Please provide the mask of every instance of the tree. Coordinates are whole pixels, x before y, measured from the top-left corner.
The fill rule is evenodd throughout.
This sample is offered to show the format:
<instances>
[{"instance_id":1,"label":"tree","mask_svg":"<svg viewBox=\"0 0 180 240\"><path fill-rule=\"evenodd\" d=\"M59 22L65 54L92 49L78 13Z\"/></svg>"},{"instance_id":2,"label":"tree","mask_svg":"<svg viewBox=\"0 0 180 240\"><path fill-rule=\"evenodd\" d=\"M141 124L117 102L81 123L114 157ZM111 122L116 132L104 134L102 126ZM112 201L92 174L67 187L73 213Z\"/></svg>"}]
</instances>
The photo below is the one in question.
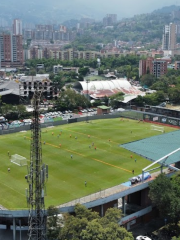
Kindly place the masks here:
<instances>
[{"instance_id":1,"label":"tree","mask_svg":"<svg viewBox=\"0 0 180 240\"><path fill-rule=\"evenodd\" d=\"M132 101L136 104L134 105L136 105L140 107L144 106L144 98L142 96L138 95L138 97Z\"/></svg>"},{"instance_id":2,"label":"tree","mask_svg":"<svg viewBox=\"0 0 180 240\"><path fill-rule=\"evenodd\" d=\"M160 91L150 94L144 96L143 99L144 103L149 104L147 105L152 105L154 106L159 104L163 102L164 100L165 102L165 94L161 91Z\"/></svg>"},{"instance_id":3,"label":"tree","mask_svg":"<svg viewBox=\"0 0 180 240\"><path fill-rule=\"evenodd\" d=\"M132 234L122 227L118 226L118 222L122 216L121 211L115 208L111 209L108 209L105 216L101 218L98 214L97 212L94 212L79 204L78 203L75 207L75 216L69 215L68 214L64 224L64 226L59 233L59 237L58 239L64 240L68 239L69 240L112 240L116 239L119 240L133 240L133 238Z\"/></svg>"},{"instance_id":4,"label":"tree","mask_svg":"<svg viewBox=\"0 0 180 240\"><path fill-rule=\"evenodd\" d=\"M178 103L180 102L180 87L179 86L175 87L169 88L168 93L169 99L171 102Z\"/></svg>"},{"instance_id":5,"label":"tree","mask_svg":"<svg viewBox=\"0 0 180 240\"><path fill-rule=\"evenodd\" d=\"M30 76L36 76L36 70L35 69L31 69L29 73Z\"/></svg>"},{"instance_id":6,"label":"tree","mask_svg":"<svg viewBox=\"0 0 180 240\"><path fill-rule=\"evenodd\" d=\"M88 75L86 74L89 73L89 68L87 67L82 67L84 68L79 68L79 74L83 76L84 76Z\"/></svg>"},{"instance_id":7,"label":"tree","mask_svg":"<svg viewBox=\"0 0 180 240\"><path fill-rule=\"evenodd\" d=\"M19 118L24 117L25 114L27 113L26 108L25 106L21 104L22 105L17 105L17 109L18 115Z\"/></svg>"},{"instance_id":8,"label":"tree","mask_svg":"<svg viewBox=\"0 0 180 240\"><path fill-rule=\"evenodd\" d=\"M161 174L149 185L150 187L149 196L152 201L157 207L161 215L162 216L166 218L169 216L173 223L177 224L179 220L180 212L180 205L179 201L180 189L180 174L176 175L172 178L168 178L165 174Z\"/></svg>"},{"instance_id":9,"label":"tree","mask_svg":"<svg viewBox=\"0 0 180 240\"><path fill-rule=\"evenodd\" d=\"M52 240L57 239L58 236L63 223L62 222L59 216L59 210L53 206L49 206L47 210L47 236L49 240Z\"/></svg>"},{"instance_id":10,"label":"tree","mask_svg":"<svg viewBox=\"0 0 180 240\"><path fill-rule=\"evenodd\" d=\"M123 100L124 98L124 93L120 92L115 94L114 93L111 97L110 95L110 104L113 108L117 108L119 106L119 102Z\"/></svg>"},{"instance_id":11,"label":"tree","mask_svg":"<svg viewBox=\"0 0 180 240\"><path fill-rule=\"evenodd\" d=\"M14 111L14 106L10 104L8 104L1 102L1 107L0 111L2 115L7 115L10 111Z\"/></svg>"},{"instance_id":12,"label":"tree","mask_svg":"<svg viewBox=\"0 0 180 240\"><path fill-rule=\"evenodd\" d=\"M152 85L155 81L155 76L150 74L146 74L142 76L141 79L141 83L143 86L147 86L148 87L152 86Z\"/></svg>"},{"instance_id":13,"label":"tree","mask_svg":"<svg viewBox=\"0 0 180 240\"><path fill-rule=\"evenodd\" d=\"M81 106L81 107L85 107L90 106L90 103L88 99L84 96L78 93L77 93L73 90L69 88L68 87L65 91L61 91L58 98L56 102L56 106L57 110L63 111L64 110L68 110L66 109L72 110L76 109Z\"/></svg>"}]
</instances>

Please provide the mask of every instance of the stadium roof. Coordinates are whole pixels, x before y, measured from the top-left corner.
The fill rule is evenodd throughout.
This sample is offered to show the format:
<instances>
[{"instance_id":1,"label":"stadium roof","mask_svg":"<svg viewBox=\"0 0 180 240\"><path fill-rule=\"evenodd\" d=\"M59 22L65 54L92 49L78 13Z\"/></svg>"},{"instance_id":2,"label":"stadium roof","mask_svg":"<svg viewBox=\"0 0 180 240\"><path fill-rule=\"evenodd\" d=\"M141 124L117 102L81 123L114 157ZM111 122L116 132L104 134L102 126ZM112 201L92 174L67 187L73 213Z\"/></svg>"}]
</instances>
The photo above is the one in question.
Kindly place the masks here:
<instances>
[{"instance_id":1,"label":"stadium roof","mask_svg":"<svg viewBox=\"0 0 180 240\"><path fill-rule=\"evenodd\" d=\"M139 95L145 95L145 93L139 90L136 86L132 86L127 79L123 78L119 79L107 80L94 81L92 81L86 82L87 81L80 82L80 81L75 83L74 86L74 88L81 90L82 93L85 94L89 94L91 97L92 98L96 99L101 98L105 96L110 97L110 96L119 92L123 92L125 94L123 103L124 102L126 102L130 101L135 98Z\"/></svg>"},{"instance_id":2,"label":"stadium roof","mask_svg":"<svg viewBox=\"0 0 180 240\"><path fill-rule=\"evenodd\" d=\"M180 147L179 143L180 135L180 130L176 130L174 131L147 138L141 140L128 143L122 145L120 146L135 153L148 159L152 161L156 161L171 153L176 150ZM173 154L169 156L164 160L164 159L158 163L162 163L165 162L165 164L169 165L177 162L180 161L180 151L178 151Z\"/></svg>"},{"instance_id":3,"label":"stadium roof","mask_svg":"<svg viewBox=\"0 0 180 240\"><path fill-rule=\"evenodd\" d=\"M14 81L9 81L5 83L0 85L0 96L2 96L10 94L19 95L19 83L18 83Z\"/></svg>"}]
</instances>

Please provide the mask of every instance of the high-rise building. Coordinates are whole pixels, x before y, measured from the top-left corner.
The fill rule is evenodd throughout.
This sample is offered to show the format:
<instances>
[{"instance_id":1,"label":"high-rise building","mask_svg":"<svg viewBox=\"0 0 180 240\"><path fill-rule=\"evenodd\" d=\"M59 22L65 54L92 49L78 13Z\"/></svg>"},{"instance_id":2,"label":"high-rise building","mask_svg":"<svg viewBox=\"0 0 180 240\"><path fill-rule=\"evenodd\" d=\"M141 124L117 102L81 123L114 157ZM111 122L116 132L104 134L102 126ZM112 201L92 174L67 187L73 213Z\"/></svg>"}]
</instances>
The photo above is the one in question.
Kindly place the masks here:
<instances>
[{"instance_id":1,"label":"high-rise building","mask_svg":"<svg viewBox=\"0 0 180 240\"><path fill-rule=\"evenodd\" d=\"M22 21L19 19L14 19L13 24L13 34L16 35L22 35Z\"/></svg>"},{"instance_id":2,"label":"high-rise building","mask_svg":"<svg viewBox=\"0 0 180 240\"><path fill-rule=\"evenodd\" d=\"M37 30L42 31L53 31L53 25L39 25L41 24L35 26L36 31Z\"/></svg>"},{"instance_id":3,"label":"high-rise building","mask_svg":"<svg viewBox=\"0 0 180 240\"><path fill-rule=\"evenodd\" d=\"M151 57L150 57L145 60L140 60L139 63L139 76L142 76L146 74L150 74L154 75L157 79L158 78L166 74L167 72L167 61L162 59L155 59Z\"/></svg>"},{"instance_id":4,"label":"high-rise building","mask_svg":"<svg viewBox=\"0 0 180 240\"><path fill-rule=\"evenodd\" d=\"M176 47L176 42L177 28L176 24L172 23L168 24L170 25L165 25L163 31L162 48L164 50L166 50L175 51Z\"/></svg>"},{"instance_id":5,"label":"high-rise building","mask_svg":"<svg viewBox=\"0 0 180 240\"><path fill-rule=\"evenodd\" d=\"M112 22L115 23L117 22L117 14L107 14L107 17L112 19Z\"/></svg>"},{"instance_id":6,"label":"high-rise building","mask_svg":"<svg viewBox=\"0 0 180 240\"><path fill-rule=\"evenodd\" d=\"M106 17L103 18L103 25L106 26L110 26L116 23L117 21L117 14L107 14Z\"/></svg>"},{"instance_id":7,"label":"high-rise building","mask_svg":"<svg viewBox=\"0 0 180 240\"><path fill-rule=\"evenodd\" d=\"M23 65L24 61L23 52L22 35L19 35L5 34L4 33L0 35L0 64L2 67L11 66L19 66Z\"/></svg>"}]
</instances>

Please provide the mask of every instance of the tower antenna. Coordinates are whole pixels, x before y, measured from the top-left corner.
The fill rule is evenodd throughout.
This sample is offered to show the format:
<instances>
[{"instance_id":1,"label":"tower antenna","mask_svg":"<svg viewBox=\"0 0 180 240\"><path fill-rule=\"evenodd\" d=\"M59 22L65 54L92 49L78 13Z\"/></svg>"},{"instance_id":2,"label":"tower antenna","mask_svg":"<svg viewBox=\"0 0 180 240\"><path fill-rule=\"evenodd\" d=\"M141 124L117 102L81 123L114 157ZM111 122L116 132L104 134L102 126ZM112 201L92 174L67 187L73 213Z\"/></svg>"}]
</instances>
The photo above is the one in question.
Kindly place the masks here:
<instances>
[{"instance_id":1,"label":"tower antenna","mask_svg":"<svg viewBox=\"0 0 180 240\"><path fill-rule=\"evenodd\" d=\"M26 189L26 197L29 210L28 227L29 225L28 234L28 240L46 240L46 218L45 203L44 199L46 191L46 182L48 178L48 165L45 165L42 161L42 150L41 133L40 118L40 114L39 107L43 93L51 97L53 93L52 86L50 81L34 81L32 78L32 81L28 83L24 83L20 84L20 88L22 96L25 96L25 92L28 96L33 93L32 103L33 107L33 121L31 125L31 134L30 157L30 163L28 167L28 173L25 177L28 183L28 189ZM29 89L29 91L26 90Z\"/></svg>"},{"instance_id":2,"label":"tower antenna","mask_svg":"<svg viewBox=\"0 0 180 240\"><path fill-rule=\"evenodd\" d=\"M41 133L41 129L39 120L40 116L39 107L41 96L41 91L38 85L34 92L33 101L32 99L33 105L33 122L31 126L31 143L30 162L28 178L29 186L29 197L28 195L27 200L29 207L29 240L46 240L46 217L44 197L45 193L45 183L48 176L47 171L48 168L42 163L42 156Z\"/></svg>"}]
</instances>

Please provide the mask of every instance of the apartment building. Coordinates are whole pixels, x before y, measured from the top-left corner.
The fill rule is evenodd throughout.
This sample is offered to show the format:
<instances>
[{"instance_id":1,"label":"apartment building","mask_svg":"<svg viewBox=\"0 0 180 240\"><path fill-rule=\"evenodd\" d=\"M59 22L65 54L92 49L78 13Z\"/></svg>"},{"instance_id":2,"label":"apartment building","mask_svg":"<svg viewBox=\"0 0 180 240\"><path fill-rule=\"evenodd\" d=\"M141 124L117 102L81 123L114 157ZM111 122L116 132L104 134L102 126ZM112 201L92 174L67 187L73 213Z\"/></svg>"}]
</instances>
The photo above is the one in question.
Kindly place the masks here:
<instances>
[{"instance_id":1,"label":"apartment building","mask_svg":"<svg viewBox=\"0 0 180 240\"><path fill-rule=\"evenodd\" d=\"M35 29L24 29L23 34L24 41L25 40L29 39L36 40L44 40L48 41L52 40L54 41L58 40L63 41L69 41L74 39L76 35L76 34L75 30L74 32L67 29L64 25L60 25L59 28L60 29L55 29L54 30L53 25L37 25L36 24Z\"/></svg>"},{"instance_id":2,"label":"apartment building","mask_svg":"<svg viewBox=\"0 0 180 240\"><path fill-rule=\"evenodd\" d=\"M175 65L174 69L176 70L180 69L180 61L175 61Z\"/></svg>"},{"instance_id":3,"label":"apartment building","mask_svg":"<svg viewBox=\"0 0 180 240\"><path fill-rule=\"evenodd\" d=\"M76 67L62 67L64 66L57 64L59 65L54 65L53 68L53 72L54 74L58 74L59 72L63 71L67 72L72 71L76 73L78 73L78 69L80 68Z\"/></svg>"},{"instance_id":4,"label":"apartment building","mask_svg":"<svg viewBox=\"0 0 180 240\"><path fill-rule=\"evenodd\" d=\"M14 19L13 24L13 34L16 35L22 35L22 21L19 19Z\"/></svg>"},{"instance_id":5,"label":"apartment building","mask_svg":"<svg viewBox=\"0 0 180 240\"><path fill-rule=\"evenodd\" d=\"M153 75L157 78L158 78L166 74L167 72L167 61L165 60L159 59L155 59L151 57L150 57L145 60L140 60L139 63L139 77L144 76L142 75L148 74L148 73Z\"/></svg>"},{"instance_id":6,"label":"apartment building","mask_svg":"<svg viewBox=\"0 0 180 240\"><path fill-rule=\"evenodd\" d=\"M109 26L114 25L117 21L117 14L107 14L106 17L103 18L103 25L105 26Z\"/></svg>"},{"instance_id":7,"label":"apartment building","mask_svg":"<svg viewBox=\"0 0 180 240\"><path fill-rule=\"evenodd\" d=\"M44 25L38 24L40 25L36 25L35 28L36 30L43 31L53 31L53 25Z\"/></svg>"},{"instance_id":8,"label":"apartment building","mask_svg":"<svg viewBox=\"0 0 180 240\"><path fill-rule=\"evenodd\" d=\"M22 66L24 62L23 46L22 41L22 35L19 35L5 34L4 33L0 35L0 66L2 67L4 67L11 66L9 67Z\"/></svg>"},{"instance_id":9,"label":"apartment building","mask_svg":"<svg viewBox=\"0 0 180 240\"><path fill-rule=\"evenodd\" d=\"M165 25L163 30L162 45L162 49L165 50L175 51L176 47L177 30L177 25L173 23L168 24L170 25Z\"/></svg>"},{"instance_id":10,"label":"apartment building","mask_svg":"<svg viewBox=\"0 0 180 240\"><path fill-rule=\"evenodd\" d=\"M34 38L33 37L33 31L30 29L24 29L23 32L23 39L25 40Z\"/></svg>"}]
</instances>

